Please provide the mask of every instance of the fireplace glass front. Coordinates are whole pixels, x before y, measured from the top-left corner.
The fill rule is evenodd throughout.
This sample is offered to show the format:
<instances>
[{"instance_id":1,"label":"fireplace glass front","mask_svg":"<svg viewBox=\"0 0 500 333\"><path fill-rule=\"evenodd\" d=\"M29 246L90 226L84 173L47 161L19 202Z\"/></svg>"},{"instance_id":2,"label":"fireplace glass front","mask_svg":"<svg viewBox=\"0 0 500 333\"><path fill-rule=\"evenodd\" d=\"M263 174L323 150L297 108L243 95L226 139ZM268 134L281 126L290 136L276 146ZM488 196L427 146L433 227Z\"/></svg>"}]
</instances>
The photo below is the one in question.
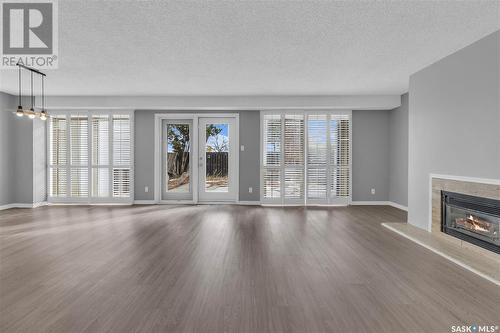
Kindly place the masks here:
<instances>
[{"instance_id":1,"label":"fireplace glass front","mask_svg":"<svg viewBox=\"0 0 500 333\"><path fill-rule=\"evenodd\" d=\"M500 254L500 201L491 199L467 195L451 192L442 191L442 231L453 236Z\"/></svg>"}]
</instances>

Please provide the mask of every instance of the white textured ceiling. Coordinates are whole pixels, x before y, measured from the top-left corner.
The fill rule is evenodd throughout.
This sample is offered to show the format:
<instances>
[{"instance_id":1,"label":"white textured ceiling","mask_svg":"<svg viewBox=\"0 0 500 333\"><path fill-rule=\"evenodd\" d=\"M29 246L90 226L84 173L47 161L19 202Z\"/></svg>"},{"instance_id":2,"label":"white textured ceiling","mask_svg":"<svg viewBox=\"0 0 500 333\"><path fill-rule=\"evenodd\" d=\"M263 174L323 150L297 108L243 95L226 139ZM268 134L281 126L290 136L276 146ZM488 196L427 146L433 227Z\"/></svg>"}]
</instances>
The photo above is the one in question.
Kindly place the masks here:
<instances>
[{"instance_id":1,"label":"white textured ceiling","mask_svg":"<svg viewBox=\"0 0 500 333\"><path fill-rule=\"evenodd\" d=\"M458 1L296 2L235 2L231 1L193 2L138 1L134 2L98 1L73 1L59 0L59 70L48 71L48 94L56 95L246 95L399 94L407 90L409 75L500 28L500 1ZM1 71L0 90L15 93L17 81L15 71Z\"/></svg>"}]
</instances>

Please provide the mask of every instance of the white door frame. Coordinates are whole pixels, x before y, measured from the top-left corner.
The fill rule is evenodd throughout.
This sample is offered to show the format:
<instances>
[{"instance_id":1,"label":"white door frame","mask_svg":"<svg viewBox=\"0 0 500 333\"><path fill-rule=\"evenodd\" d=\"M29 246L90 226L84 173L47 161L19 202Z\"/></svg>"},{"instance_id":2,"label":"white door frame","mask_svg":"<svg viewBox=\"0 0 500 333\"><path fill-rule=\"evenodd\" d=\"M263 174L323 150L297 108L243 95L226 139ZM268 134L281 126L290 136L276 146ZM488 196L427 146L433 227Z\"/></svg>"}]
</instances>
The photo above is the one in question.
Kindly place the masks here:
<instances>
[{"instance_id":1,"label":"white door frame","mask_svg":"<svg viewBox=\"0 0 500 333\"><path fill-rule=\"evenodd\" d=\"M198 179L199 184L198 191L198 198L199 202L234 202L238 201L237 184L236 180L238 165L236 158L238 158L237 152L238 150L238 130L236 127L237 118L233 117L211 117L202 115L198 119L198 135L199 139L202 139L199 145L198 162L197 160L199 174ZM205 126L218 123L218 119L220 119L220 123L228 124L229 147L228 156L228 191L226 192L206 191L206 167L207 163L205 154L206 144L200 144L206 141L201 138L205 138L206 132Z\"/></svg>"},{"instance_id":2,"label":"white door frame","mask_svg":"<svg viewBox=\"0 0 500 333\"><path fill-rule=\"evenodd\" d=\"M154 130L155 134L154 152L154 199L155 203L164 204L195 204L199 203L198 192L199 181L198 170L199 141L198 134L198 123L199 118L211 117L212 118L235 118L235 136L234 140L236 149L234 150L236 167L235 170L236 190L235 188L236 195L235 202L239 201L239 113L157 113L155 116L155 126ZM162 168L162 121L165 119L192 119L193 123L193 132L192 159L197 162L192 164L192 182L193 200L162 200L161 192L162 174L161 170ZM202 202L208 204L212 202Z\"/></svg>"}]
</instances>

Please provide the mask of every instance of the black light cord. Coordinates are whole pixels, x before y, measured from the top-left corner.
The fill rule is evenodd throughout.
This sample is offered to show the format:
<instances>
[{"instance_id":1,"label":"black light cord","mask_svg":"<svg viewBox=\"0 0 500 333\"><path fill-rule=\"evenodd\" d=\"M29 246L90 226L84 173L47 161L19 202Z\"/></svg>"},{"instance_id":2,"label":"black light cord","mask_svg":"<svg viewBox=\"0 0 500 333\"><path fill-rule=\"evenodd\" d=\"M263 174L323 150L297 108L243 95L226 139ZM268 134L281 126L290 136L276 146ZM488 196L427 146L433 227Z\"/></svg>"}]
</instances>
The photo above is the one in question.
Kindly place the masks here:
<instances>
[{"instance_id":1,"label":"black light cord","mask_svg":"<svg viewBox=\"0 0 500 333\"><path fill-rule=\"evenodd\" d=\"M19 104L17 105L21 106L22 101L21 100L21 88L22 84L21 81L22 77L21 72L21 67L18 67L19 81L19 94L18 98L19 100Z\"/></svg>"},{"instance_id":2,"label":"black light cord","mask_svg":"<svg viewBox=\"0 0 500 333\"><path fill-rule=\"evenodd\" d=\"M34 103L33 86L33 72L31 72L31 110L34 110Z\"/></svg>"},{"instance_id":3,"label":"black light cord","mask_svg":"<svg viewBox=\"0 0 500 333\"><path fill-rule=\"evenodd\" d=\"M45 111L45 101L44 86L44 76L41 76L42 80L42 111Z\"/></svg>"}]
</instances>

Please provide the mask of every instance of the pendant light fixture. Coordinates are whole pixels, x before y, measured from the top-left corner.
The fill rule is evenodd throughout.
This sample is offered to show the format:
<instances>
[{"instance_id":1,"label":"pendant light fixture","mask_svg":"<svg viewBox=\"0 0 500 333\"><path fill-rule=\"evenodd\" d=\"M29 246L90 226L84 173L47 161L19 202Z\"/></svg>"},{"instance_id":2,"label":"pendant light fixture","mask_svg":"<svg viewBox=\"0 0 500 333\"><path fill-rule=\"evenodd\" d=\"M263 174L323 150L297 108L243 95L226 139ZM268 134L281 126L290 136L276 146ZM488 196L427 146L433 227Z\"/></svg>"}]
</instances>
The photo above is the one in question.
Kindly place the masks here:
<instances>
[{"instance_id":1,"label":"pendant light fixture","mask_svg":"<svg viewBox=\"0 0 500 333\"><path fill-rule=\"evenodd\" d=\"M22 117L26 115L31 119L38 117L42 120L46 120L49 116L45 108L45 101L44 82L45 74L35 69L29 67L22 64L18 63L19 77L19 90L18 101L19 99L18 107L15 113L17 116ZM24 69L30 72L30 98L31 106L29 110L23 109L22 104L22 70ZM41 79L41 97L42 103L40 111L35 110L34 80L34 74L40 75Z\"/></svg>"}]
</instances>

